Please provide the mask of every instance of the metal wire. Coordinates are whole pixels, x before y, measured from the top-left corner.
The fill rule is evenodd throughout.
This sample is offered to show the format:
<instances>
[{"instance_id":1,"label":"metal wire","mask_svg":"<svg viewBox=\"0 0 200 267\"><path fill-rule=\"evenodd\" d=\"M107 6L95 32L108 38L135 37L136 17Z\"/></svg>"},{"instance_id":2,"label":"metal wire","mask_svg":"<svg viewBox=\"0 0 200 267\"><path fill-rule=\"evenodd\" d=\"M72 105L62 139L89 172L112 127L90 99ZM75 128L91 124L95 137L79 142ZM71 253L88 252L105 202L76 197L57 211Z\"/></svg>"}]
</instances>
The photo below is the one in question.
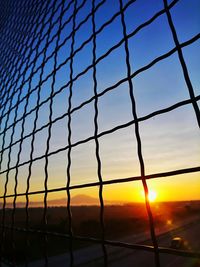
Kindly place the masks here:
<instances>
[{"instance_id":1,"label":"metal wire","mask_svg":"<svg viewBox=\"0 0 200 267\"><path fill-rule=\"evenodd\" d=\"M92 49L93 55L93 74L94 94L95 99L94 102L94 107L95 111L94 120L94 127L95 125L94 133L95 147L96 147L95 151L97 164L97 173L99 181L99 191L100 211L100 216L101 232L102 247L104 258L104 266L108 266L108 259L107 252L104 241L105 239L105 233L104 214L104 210L103 189L103 184L102 171L100 153L99 141L97 136L99 131L98 128L98 113L99 115L98 107L97 86L98 86L97 81L96 72L97 72L95 63L96 61L96 37L95 30L96 32L95 12L95 0L93 0L92 3L92 21L93 41L93 51Z\"/></svg>"},{"instance_id":2,"label":"metal wire","mask_svg":"<svg viewBox=\"0 0 200 267\"><path fill-rule=\"evenodd\" d=\"M3 227L2 228L2 240L4 240L5 236L4 228L5 222L5 214L6 198L5 198L7 190L7 186L9 178L9 170L6 175L6 180L4 194L3 210L2 223ZM13 126L10 143L10 145L12 144L15 131L15 123L13 125ZM10 147L8 155L8 161L7 166L9 169L11 157L11 147ZM14 220L15 204L15 200L16 200L15 198L13 204L14 208L13 210L13 214L12 218L13 218L12 222L12 226L14 226ZM5 138L6 136L4 132L2 144L2 149L4 146L5 142ZM17 117L17 108L15 111L14 122L15 122ZM8 113L8 114L5 125L7 125L9 118L10 113ZM1 167L3 156L3 154L1 154L0 165L0 169ZM20 98L20 93L23 91L19 91L18 98L19 100ZM11 107L12 99L12 98L11 97L10 105ZM16 192L16 184L15 186L15 194ZM1 253L2 251L2 245L1 247ZM17 185L17 181L16 179L16 183ZM13 247L14 249L14 245L13 243Z\"/></svg>"},{"instance_id":3,"label":"metal wire","mask_svg":"<svg viewBox=\"0 0 200 267\"><path fill-rule=\"evenodd\" d=\"M137 76L141 73L147 70L159 62L175 53L177 51L175 47L174 49L172 49L168 52L158 57L151 62L145 66L139 69L131 74L131 78L133 78ZM98 93L98 97L102 96L106 93L116 88L127 81L126 77L115 84L103 90L102 92ZM90 103L94 100L94 97L91 97L91 98L82 103L78 106L73 108L70 113L72 113L80 109L84 106ZM182 43L181 47L184 47L196 41L200 38L200 34L198 34L186 42ZM178 103L174 105L174 109L180 106L187 104L191 100L186 100L186 104L185 101L178 102ZM67 112L62 115L62 116L58 117L51 122L54 123L62 119L67 116L69 116ZM52 98L50 97L49 98L43 101L39 104L39 108L40 107L46 103ZM49 123L46 123L48 124L41 126L43 127L37 129L36 132L38 132L42 130L47 127L48 127ZM53 96L52 97L54 97L63 90L67 86L63 86L59 91L55 92ZM32 112L36 110L35 106L33 109L26 113L25 117L26 116L30 115ZM165 110L159 110L155 113L160 114L165 113ZM34 132L30 133L23 137L25 139L31 136ZM20 139L12 143L12 146L16 145L20 140ZM3 149L0 152L4 152L5 150L9 148L9 146L8 146ZM198 96L194 98L198 101L199 100L199 96ZM16 123L22 120L21 119L21 118L16 122ZM29 162L24 162L23 165L28 163Z\"/></svg>"},{"instance_id":4,"label":"metal wire","mask_svg":"<svg viewBox=\"0 0 200 267\"><path fill-rule=\"evenodd\" d=\"M68 218L69 224L68 222L69 242L70 263L71 264L69 265L73 267L74 263L73 246L73 239L72 220L72 216L70 204L71 204L71 200L70 189L69 189L71 181L71 162L72 164L71 155L72 148L71 143L72 134L71 123L71 116L70 112L72 107L73 84L73 57L75 42L75 36L76 30L75 32L76 25L77 5L77 0L75 0L74 3L73 19L72 26L72 35L71 39L70 56L70 82L69 87L68 108L68 122L67 126L68 130L68 141L67 162L67 181L66 185L67 197L67 208Z\"/></svg>"},{"instance_id":5,"label":"metal wire","mask_svg":"<svg viewBox=\"0 0 200 267\"><path fill-rule=\"evenodd\" d=\"M44 168L45 172L44 189L45 187L44 202L44 211L43 216L44 228L46 231L47 223L47 204L48 184L48 164L49 166L48 157L48 152L49 154L51 136L52 126L53 106L53 98L51 98L49 105L49 111L50 109L49 117L49 121L50 123L48 129L48 135L46 143L45 162L45 166ZM62 22L64 6L64 1L62 1L61 10L61 14L59 18L59 28L57 36L56 45L56 51L59 44ZM44 235L45 253L45 266L48 266L48 257L47 244L48 242L47 235ZM55 73L54 73L51 86L51 91L50 95L52 95L54 93L55 87ZM57 53L55 53L54 62L54 68L56 68L57 64ZM49 29L53 28L52 27L52 25L51 21L53 20L50 20L50 25ZM54 12L55 6L55 2L54 0L53 10ZM50 35L48 35L47 39L47 43L48 42ZM45 54L44 61L46 57L46 52ZM52 13L52 18L53 16L53 11ZM42 74L43 74L42 72L41 76L42 78Z\"/></svg>"},{"instance_id":6,"label":"metal wire","mask_svg":"<svg viewBox=\"0 0 200 267\"><path fill-rule=\"evenodd\" d=\"M133 31L127 36L128 39L132 37L145 27L151 24L157 18L165 13L165 9L163 9L155 14L155 15L144 23L140 25ZM104 54L99 57L96 61L96 65L104 59L110 54L124 43L124 38L122 38L117 44L112 47ZM70 59L70 55L69 57L60 64L59 64L57 68L47 75L44 80L41 81L41 85L47 81L53 74L53 72L57 72L63 65L67 64ZM104 23L96 33L97 34L101 33L105 27L107 27L109 24L113 22L116 17L120 15L120 12L118 12L108 21ZM93 36L92 34L78 49L74 51L73 56L72 54L73 57L84 48L86 44L87 44L92 40ZM93 66L94 65L90 65L73 79L73 81L75 81L90 70ZM67 82L66 85L62 86L56 93L55 91L55 95L60 93L62 91L68 87L70 82ZM71 37L72 32L69 36L67 36L60 46L59 49L63 46L68 39L71 38ZM169 6L169 8L171 8L180 0L174 0ZM81 25L86 22L86 18L77 26L76 30L80 28ZM30 94L37 90L39 86L39 83L34 89L33 87L30 93ZM95 13L97 11L100 6L105 0L101 2L100 2L95 9ZM46 59L45 64L52 57L55 52L55 51ZM19 105L27 96L26 94L16 105ZM124 7L124 11L129 5L128 4L136 1L129 1ZM34 73L35 74L40 70L41 66L39 66ZM15 94L19 89L20 88L17 88ZM12 108L12 109L15 108L15 104ZM48 98L45 100L47 101L50 99ZM199 38L200 37L198 34L197 38ZM28 81L27 79L24 83Z\"/></svg>"},{"instance_id":7,"label":"metal wire","mask_svg":"<svg viewBox=\"0 0 200 267\"><path fill-rule=\"evenodd\" d=\"M193 107L195 112L199 127L200 129L200 111L197 103L195 99L195 96L193 87L191 82L186 64L184 58L180 44L178 38L174 25L172 19L168 6L167 0L163 0L169 25L173 36L174 42L176 46L180 62L182 69L184 75L185 81L187 85L190 97L191 98Z\"/></svg>"},{"instance_id":8,"label":"metal wire","mask_svg":"<svg viewBox=\"0 0 200 267\"><path fill-rule=\"evenodd\" d=\"M182 49L200 40L200 33L181 43L170 12L180 0L175 0L168 4L167 0L163 0L163 8L154 14L147 20L130 32L127 31L126 12L130 7L134 8L135 0L126 1L118 0L119 9L98 28L96 23L98 11L106 4L106 0L97 1L93 0L71 1L58 0L44 1L37 0L29 1L24 0L18 1L9 0L0 2L4 14L0 14L0 129L1 146L0 151L0 175L5 175L5 183L1 185L3 189L0 198L2 205L0 229L0 267L5 258L6 231L10 231L11 235L12 258L9 266L16 266L16 249L17 245L16 233L24 233L26 237L26 250L24 262L27 267L30 261L30 237L35 234L43 239L43 248L44 266L49 267L48 252L49 237L54 236L67 239L70 258L70 267L75 265L73 241L77 240L101 245L104 261L104 266L109 266L107 246L113 246L135 250L142 250L154 253L156 267L160 266L159 254L165 253L188 257L200 257L199 253L188 251L188 252L159 247L155 232L155 224L148 197L149 191L146 180L167 177L183 174L200 172L200 166L150 174L146 174L143 152L144 145L140 133L140 122L145 122L152 118L168 113L181 107L189 106L193 107L198 126L200 127L200 113L198 105L200 95L195 94ZM105 239L104 204L103 190L106 185L122 184L141 180L145 194L145 201L149 222L152 246L113 241ZM164 108L152 112L141 117L137 113L137 106L134 89L134 78L149 70L158 63L170 57L177 53L179 61L189 93L189 98ZM137 149L137 155L140 166L140 175L136 176L104 180L102 172L102 164L99 139L120 130L133 126L135 131L132 135L136 137ZM132 66L129 43L139 32L148 27L161 16L166 16L175 46L138 69L132 71ZM98 187L100 208L99 220L101 229L101 238L84 237L75 235L73 231L73 219L71 209L71 190ZM132 111L132 119L105 131L99 131L99 100L104 97L108 92L113 91L123 84L128 84ZM73 163L72 156L73 149L94 140L95 148L95 157L97 164L97 182L72 184L71 167ZM48 194L61 191L67 194L66 204L68 219L68 233L49 232L47 226ZM99 89L98 74L98 65L109 57L119 47L125 55L126 73L125 77L108 87ZM72 135L72 115L81 110L92 102L94 109L94 133L89 137L73 142ZM66 171L66 184L62 187L48 188L49 172L49 157L60 154L64 150L67 156ZM98 37L104 31L118 19L120 21L122 37L118 42L108 48L103 54L97 55ZM74 83L90 71L92 72L93 95L76 106L72 105ZM30 226L29 201L30 196L44 194L43 208L42 229L34 229ZM65 118L67 119L67 125L62 126L68 131L67 145L51 150L50 146L52 135L52 126ZM34 162L40 162L44 159L44 177L39 177L44 189L34 191L30 190L31 179L33 175ZM91 48L92 61L85 68L75 74L74 60L89 44ZM18 197L25 197L25 227L16 227L16 214ZM64 112L57 117L53 117L55 97L59 95L64 91L66 92L67 106ZM35 144L36 134L47 130L47 136L43 153L35 157ZM22 166L27 166L26 188L25 192L18 192L19 170ZM84 26L90 24L92 30L90 36L84 39L80 45L76 45L76 37L82 30ZM61 87L56 78L56 73L69 64L69 74L62 78L65 83ZM48 104L48 121L39 126L40 110L46 104ZM31 147L28 157L22 158L23 143L29 138ZM6 220L7 200L13 198L11 218L8 225ZM34 116L32 132L26 133L26 123L32 115ZM47 81L51 81L50 88L46 90L46 96L43 100L40 95ZM13 193L9 191L8 184L11 179L11 171L14 171L14 180ZM64 55L62 59L58 58L59 53L68 43L70 48ZM79 15L89 3L92 8L79 19ZM29 109L34 93L36 97L36 103ZM21 129L18 138L15 138L17 127ZM16 154L16 162L13 162L13 154ZM49 64L53 67L48 69ZM15 149L18 145L17 154Z\"/></svg>"},{"instance_id":9,"label":"metal wire","mask_svg":"<svg viewBox=\"0 0 200 267\"><path fill-rule=\"evenodd\" d=\"M141 177L145 195L145 202L149 220L150 229L152 241L154 246L155 258L155 262L156 266L160 267L160 263L158 249L158 245L155 233L153 216L151 210L149 201L148 196L149 192L145 177L145 169L143 156L142 151L141 137L140 136L138 118L136 108L136 103L134 95L133 83L131 77L131 70L130 57L129 46L127 38L127 32L125 20L124 13L122 9L123 8L123 4L122 0L119 0L120 4L121 16L121 20L125 42L124 42L126 57L127 72L127 76L129 87L129 93L131 101L132 107L132 115L134 119L135 123L135 134L137 142L137 149L138 157L140 164L140 169Z\"/></svg>"},{"instance_id":10,"label":"metal wire","mask_svg":"<svg viewBox=\"0 0 200 267\"><path fill-rule=\"evenodd\" d=\"M13 253L15 252L15 248L14 231L15 218L16 206L17 197L18 179L18 168L16 168L15 177L15 187L14 189L15 195L13 203L12 221L12 238L12 243ZM23 138L25 129L25 117L23 117L22 123L21 140L19 144L19 148L17 156L17 164L19 164L22 151ZM24 109L24 114L26 113L29 102L29 97L27 97L26 102ZM30 91L31 86L30 84L29 89ZM27 241L27 248L29 244ZM23 79L25 79L25 76L23 76ZM16 108L16 112L17 114L17 110ZM13 124L16 125L16 124L17 123ZM36 54L37 56L37 53ZM28 256L28 253L27 254Z\"/></svg>"},{"instance_id":11,"label":"metal wire","mask_svg":"<svg viewBox=\"0 0 200 267\"><path fill-rule=\"evenodd\" d=\"M26 23L22 21L21 28L26 32L26 36L25 34L23 34L21 39L17 38L14 43L13 41L14 35L13 37L11 33L11 39L12 43L19 45L13 50L17 51L19 46L22 46L21 47L18 54L14 53L9 53L9 50L8 51L9 54L5 53L4 56L6 56L6 61L10 60L10 65L8 65L8 72L6 72L6 78L8 78L8 74L12 74L12 79L6 79L8 80L6 86L6 87L10 84L11 87L7 90L5 91L8 91L10 95L6 100L4 105L6 105L6 102L10 100L10 99L14 93L14 92L11 91L16 87L12 87L14 82L16 83L22 75L20 72L23 65L23 58L25 58L25 56L28 50L26 48L27 43L33 38L33 34L32 33L35 28L39 24L41 23L41 19L43 18L42 14L43 8L40 2L36 7L37 1L34 2L36 3L32 3L32 7L33 9L31 15L27 16L27 13L30 14L30 7L29 5L26 9L25 14L26 15L22 14L23 16L28 22L26 20ZM17 61L16 60L20 54L24 57ZM25 46L26 52L22 53ZM5 51L5 47L0 48L4 51ZM29 53L27 58L30 60L30 58ZM19 31L14 31L16 36L17 32ZM37 12L34 11L34 8L36 8ZM40 18L37 14L41 14ZM5 45L4 41L1 43ZM5 72L5 68L4 67L3 72ZM29 28L31 29L31 34L29 29ZM8 33L6 36L10 36ZM20 73L17 77L16 75L19 73ZM15 80L15 75L17 78ZM36 23L37 18L38 22ZM12 55L12 57L8 56ZM26 3L25 5L22 6L26 6ZM6 30L9 30L9 26L8 29ZM12 88L12 90L9 89ZM36 16L33 15L35 14Z\"/></svg>"}]
</instances>

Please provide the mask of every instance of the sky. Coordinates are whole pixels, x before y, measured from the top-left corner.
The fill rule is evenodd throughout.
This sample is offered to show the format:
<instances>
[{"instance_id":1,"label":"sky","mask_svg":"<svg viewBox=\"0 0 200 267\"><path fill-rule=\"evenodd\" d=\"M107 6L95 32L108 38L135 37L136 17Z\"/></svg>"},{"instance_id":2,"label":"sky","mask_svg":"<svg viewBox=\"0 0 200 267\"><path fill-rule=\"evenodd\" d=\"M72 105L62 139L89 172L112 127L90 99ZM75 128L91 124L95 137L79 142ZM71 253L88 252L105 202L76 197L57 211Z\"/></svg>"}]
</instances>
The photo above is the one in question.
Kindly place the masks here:
<instances>
[{"instance_id":1,"label":"sky","mask_svg":"<svg viewBox=\"0 0 200 267\"><path fill-rule=\"evenodd\" d=\"M146 174L158 173L187 168L198 167L200 162L200 138L198 125L192 105L186 105L143 121L139 123L145 169ZM177 53L153 65L150 69L139 74L132 78L138 119L155 111L162 109L189 98L188 90ZM137 145L134 124L110 134L106 134L99 138L102 177L104 181L121 178L140 176L140 167L137 154ZM159 56L166 53L175 47L175 46L165 13L128 40L131 68L132 73L146 65ZM123 82L113 90L109 91L98 98L98 129L99 133L109 130L119 125L127 123L133 120L128 82ZM147 181L149 188L157 192L157 200L162 201L189 200L200 199L200 174L198 173L179 175L166 178L155 178ZM95 139L72 148L71 185L98 182L97 169L97 161L95 155ZM200 4L198 0L181 0L170 10L180 43L187 41L200 32L200 19L199 14ZM96 65L97 90L99 94L127 76L124 43ZM128 34L132 33L138 26L154 16L154 14L163 9L163 2L159 0L139 0L128 6L125 12L125 20ZM72 114L72 144L94 135L94 100ZM129 183L123 183L115 185L105 185L103 193L106 200L134 201L141 201L142 182L138 181ZM49 157L48 174L48 188L52 189L66 186L67 151L65 150ZM96 40L97 44L96 55L98 59L123 38L123 34L120 15L113 22L97 35ZM200 94L200 77L199 73L200 65L200 40L182 49L184 57L196 97ZM73 83L72 109L94 96L93 71L91 67L87 72ZM68 145L67 116L53 124L50 145L50 153ZM73 78L92 63L92 41L76 54L73 61ZM95 14L96 26L97 30L119 10L119 1L110 0L101 5ZM44 169L45 159L33 162L30 186L30 191L44 190ZM72 20L64 26L61 32L59 44L63 44L57 54L57 60L59 64L65 61L70 55L71 40L64 41L72 29ZM68 108L69 86L54 97L53 106L53 120L67 112ZM47 127L35 135L33 158L44 155L48 131ZM70 75L70 60L56 72L55 81L55 92L68 83ZM75 51L92 33L92 23L91 18L81 26L75 35ZM21 193L26 191L29 163L19 168L17 192ZM37 129L48 123L49 119L49 101L39 107ZM31 143L32 136L23 140L20 163L30 160ZM41 86L40 103L49 97L51 89L52 75ZM87 1L77 14L76 21L77 25L91 12L91 1ZM98 198L98 187L74 190L71 195L86 194ZM24 136L32 132L33 128L35 115L35 111L26 117ZM9 178L7 194L13 194L15 182L14 180L16 169L9 171ZM54 62L54 56L47 61L44 68L43 79L53 70ZM19 142L11 148L11 166L15 166L19 147ZM25 78L29 77L32 71L40 67L44 57L44 52L37 58L35 68L30 67L26 73ZM30 95L28 102L28 111L35 107L37 102L37 90ZM41 72L39 68L31 81L31 89L38 85ZM66 196L66 192L48 193L48 199L56 199ZM20 139L22 120L15 127L14 141ZM9 148L3 154L1 171L5 170L7 165ZM18 106L18 118L22 118L27 97ZM9 146L12 132L12 126L6 133L4 148ZM48 56L56 49L56 37L46 51ZM6 173L2 173L1 178L1 196L4 192L4 186L6 179ZM62 26L72 13L73 5L63 17ZM50 39L55 35L59 27L57 23L50 33ZM21 98L26 95L29 86L27 82L23 87ZM39 46L39 53L45 47L46 37ZM53 21L59 18L61 11L60 7L54 16ZM42 200L43 194L32 197L34 201ZM14 116L13 111L9 118L8 125L12 124ZM48 26L45 26L43 36L48 30ZM3 144L1 135L0 143L1 149ZM16 85L21 86L21 78ZM31 61L35 55L31 52ZM2 130L5 124L4 118L2 124ZM13 103L18 99L16 94ZM97 0L96 5L102 1ZM82 1L77 1L80 6ZM123 1L124 5L129 1Z\"/></svg>"}]
</instances>

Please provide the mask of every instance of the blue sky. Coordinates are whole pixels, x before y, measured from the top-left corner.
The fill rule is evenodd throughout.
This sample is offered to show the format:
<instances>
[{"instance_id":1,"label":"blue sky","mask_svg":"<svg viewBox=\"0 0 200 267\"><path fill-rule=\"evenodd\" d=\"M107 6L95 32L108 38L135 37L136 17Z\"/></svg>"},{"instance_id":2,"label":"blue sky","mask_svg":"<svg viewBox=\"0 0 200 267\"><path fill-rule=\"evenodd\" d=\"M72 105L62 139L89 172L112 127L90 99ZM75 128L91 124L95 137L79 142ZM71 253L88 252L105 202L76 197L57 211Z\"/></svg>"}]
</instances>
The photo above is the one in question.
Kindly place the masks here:
<instances>
[{"instance_id":1,"label":"blue sky","mask_svg":"<svg viewBox=\"0 0 200 267\"><path fill-rule=\"evenodd\" d=\"M199 166L200 158L200 146L199 131L193 108L189 105L139 123L142 142L142 147L147 174L197 166ZM189 98L188 90L186 85L177 53L158 63L148 70L141 73L132 79L138 117L144 116L157 110L162 109ZM136 139L134 133L134 125L105 136L99 138L103 180L140 175L136 147ZM149 63L156 58L174 48L175 46L165 13L147 27L141 30L129 40L130 60L133 73ZM128 83L124 82L113 90L100 97L98 101L99 115L98 119L99 133L132 120L131 105ZM200 19L199 15L200 5L199 0L181 0L171 10L172 17L180 42L185 42L200 32ZM71 185L99 180L96 172L97 165L95 157L95 145L94 140L72 149ZM99 93L127 76L124 43L97 64L97 84ZM130 5L125 12L125 18L128 34L132 33L139 25L154 16L154 14L163 8L163 2L156 0L140 0ZM94 101L72 114L72 143L76 142L94 135ZM122 39L123 35L120 15L97 36L97 59ZM200 40L182 49L196 97L200 94L200 55L199 50ZM94 96L93 89L92 68L73 83L72 109ZM66 152L62 152L49 158L49 188L65 186L66 182ZM50 151L54 151L67 145L67 128L68 118L66 117L52 125L52 137L50 145ZM74 77L92 63L92 43L90 42L79 52L75 55L73 65ZM111 0L100 6L96 14L96 28L98 29L119 10L119 1ZM68 111L69 86L54 97L53 110L53 118L57 118ZM31 180L31 190L43 189L44 171L44 160L33 163L33 172ZM90 18L78 31L75 37L75 51L92 34L92 23ZM34 158L45 153L48 128L36 133ZM56 73L55 91L66 85L69 80L69 60ZM40 107L37 129L49 122L49 101ZM68 40L60 49L57 56L57 62L62 63L69 57L70 53L71 40ZM28 165L20 167L18 191L25 191L26 183ZM52 80L52 76L42 85L40 103L49 97ZM23 141L21 162L29 160L31 137ZM77 15L77 26L91 10L91 1L86 1L86 3ZM35 111L26 117L25 126L25 135L32 132ZM72 29L72 21L62 29L59 44L62 44ZM54 58L50 58L45 65L43 79L53 70ZM37 100L37 90L29 98L28 111L35 107ZM15 165L19 143L12 147L12 153L11 166ZM32 79L31 89L38 85L41 70L39 69ZM21 132L21 123L18 123L15 128L14 140L18 140ZM56 42L56 37L47 50L47 56L51 55L55 48ZM22 116L26 99L19 105L18 118ZM39 67L45 54L41 53L36 62L35 70ZM8 149L6 149L3 159L2 170L6 168ZM63 17L62 25L72 13L73 5ZM5 148L9 144L12 128L7 132ZM14 179L10 178L8 186L10 192L13 192ZM50 33L50 39L56 34L58 27L58 22ZM22 89L22 96L26 94L28 87L28 82ZM59 17L61 10L60 7L54 16L53 22ZM46 41L46 37L39 47L39 53L43 49ZM13 122L14 113L12 113L9 120L9 124ZM31 70L31 66L26 74L25 78L29 77ZM10 171L10 177L14 176L14 171ZM200 184L199 179L195 178L196 184ZM1 177L5 182L5 173ZM45 27L43 34L49 29ZM34 52L30 59L34 59ZM185 187L189 182L185 180ZM194 198L198 198L197 191ZM79 6L83 1L78 1ZM96 5L101 2L96 0ZM123 1L124 5L129 1ZM160 180L160 188L163 182ZM18 85L22 82L20 78Z\"/></svg>"}]
</instances>

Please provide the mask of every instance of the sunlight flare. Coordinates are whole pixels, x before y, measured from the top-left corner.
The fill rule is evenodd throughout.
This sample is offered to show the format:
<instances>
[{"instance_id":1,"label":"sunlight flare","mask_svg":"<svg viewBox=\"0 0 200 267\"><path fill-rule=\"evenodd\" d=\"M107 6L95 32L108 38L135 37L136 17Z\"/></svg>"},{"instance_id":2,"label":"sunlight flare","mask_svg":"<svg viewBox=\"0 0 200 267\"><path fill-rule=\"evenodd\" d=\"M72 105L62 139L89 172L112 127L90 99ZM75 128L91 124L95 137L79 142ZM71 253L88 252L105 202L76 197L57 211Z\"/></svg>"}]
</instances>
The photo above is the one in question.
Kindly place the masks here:
<instances>
[{"instance_id":1,"label":"sunlight flare","mask_svg":"<svg viewBox=\"0 0 200 267\"><path fill-rule=\"evenodd\" d=\"M148 198L150 202L154 202L155 201L157 197L157 193L153 190L149 190L148 197Z\"/></svg>"},{"instance_id":2,"label":"sunlight flare","mask_svg":"<svg viewBox=\"0 0 200 267\"><path fill-rule=\"evenodd\" d=\"M157 197L157 192L154 190L149 190L148 195L148 199L150 203L151 201L151 203L156 201ZM141 191L141 194L144 201L145 197L144 191Z\"/></svg>"}]
</instances>

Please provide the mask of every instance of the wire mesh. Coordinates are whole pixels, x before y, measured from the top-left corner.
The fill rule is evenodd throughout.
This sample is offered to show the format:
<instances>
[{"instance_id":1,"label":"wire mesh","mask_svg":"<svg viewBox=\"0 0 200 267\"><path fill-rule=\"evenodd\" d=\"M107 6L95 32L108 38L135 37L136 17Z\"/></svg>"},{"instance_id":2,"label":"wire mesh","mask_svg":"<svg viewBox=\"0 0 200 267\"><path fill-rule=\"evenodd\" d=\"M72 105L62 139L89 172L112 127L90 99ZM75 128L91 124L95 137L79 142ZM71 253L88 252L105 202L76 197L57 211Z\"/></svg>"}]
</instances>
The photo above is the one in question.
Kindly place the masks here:
<instances>
[{"instance_id":1,"label":"wire mesh","mask_svg":"<svg viewBox=\"0 0 200 267\"><path fill-rule=\"evenodd\" d=\"M81 1L60 1L56 0L46 1L35 0L31 1L22 0L18 1L1 1L0 28L1 34L0 51L0 81L1 85L0 96L0 136L1 140L0 175L5 175L5 181L1 183L1 190L0 201L2 199L0 245L0 263L6 261L5 253L6 231L9 230L11 234L11 245L12 257L11 266L16 266L16 233L24 233L26 237L26 252L24 258L27 267L30 261L30 235L35 234L42 237L44 255L44 266L49 266L48 257L48 244L50 236L56 236L68 240L70 260L69 266L74 266L74 252L73 241L77 240L101 244L105 266L109 266L107 246L113 246L154 252L155 260L155 266L160 266L160 253L166 253L189 257L200 257L199 253L188 251L179 251L168 248L159 247L155 231L155 224L148 196L149 190L146 180L183 174L200 172L200 165L162 172L147 174L143 152L143 143L140 131L140 123L184 107L192 107L195 115L197 127L200 127L199 96L195 92L184 56L183 49L197 43L200 37L200 32L181 42L177 33L171 12L181 0L168 1L163 0L162 7L150 17L133 29L129 30L129 23L126 19L126 12L139 1L134 0L126 1L121 0L117 1L119 9L97 26L98 12L108 1L85 0ZM125 243L105 239L104 205L103 190L105 185L122 184L141 180L143 186L152 242L152 246ZM177 53L188 92L188 98L142 116L138 115L137 108L137 99L135 95L134 81L140 74L148 72L157 64L171 57ZM105 180L102 170L101 148L100 139L118 131L135 126L132 135L136 137L137 156L140 168L140 174L128 177ZM99 218L101 230L100 238L87 237L75 235L73 231L71 204L71 191L75 189L98 187L99 191L99 201L100 209ZM155 57L147 63L137 69L133 67L131 55L130 41L134 40L141 31L147 29L162 16L166 16L173 41L173 47ZM131 119L103 131L99 126L99 101L109 93L123 85L127 85L129 89L129 99L131 103ZM94 141L97 179L95 182L72 183L71 167L73 163L72 155L73 149L79 147L84 144L88 145L90 141ZM47 224L48 220L47 211L48 207L47 198L51 192L67 192L66 202L68 218L68 234L59 233L54 231L48 231ZM103 82L98 79L98 65L112 55L118 48L125 57L125 76L110 85L103 86ZM93 123L94 129L93 134L79 140L74 141L72 120L75 113L80 112L92 103L94 110ZM66 182L64 186L48 188L50 157L56 155L61 155L61 151L66 153ZM29 197L43 194L43 214L41 229L34 229L30 226L31 222L29 212L30 206ZM74 84L89 73L92 72L91 81L92 95L76 105L73 105ZM122 35L114 44L101 53L99 49L103 44L98 41L98 37L113 24L119 19ZM63 129L67 130L66 135L67 143L59 148L52 146L52 127L66 118L66 124L62 124ZM44 176L40 181L44 189L36 190L30 190L30 186L35 163L44 161ZM19 197L25 197L25 208L26 212L25 227L18 227L15 222L17 201ZM91 62L86 65L80 55L78 66L86 66L80 70L74 67L74 62L87 46L91 54ZM63 96L63 91L67 100L65 109L62 113L57 115L54 107L55 99L59 96ZM19 192L19 170L26 165L28 172L25 183L25 190ZM46 137L41 140L44 145L39 155L35 146L36 135L46 132ZM84 24L91 28L91 35L85 33L87 38L80 42L78 37L83 31ZM7 202L12 199L12 214L8 225L6 218ZM44 122L40 122L42 108L47 109L48 119ZM31 141L26 158L22 155L27 140ZM14 172L13 192L9 190L8 186ZM62 68L66 68L59 80L55 77ZM30 131L26 130L29 120L33 120L33 125ZM100 91L99 87L104 87Z\"/></svg>"}]
</instances>

